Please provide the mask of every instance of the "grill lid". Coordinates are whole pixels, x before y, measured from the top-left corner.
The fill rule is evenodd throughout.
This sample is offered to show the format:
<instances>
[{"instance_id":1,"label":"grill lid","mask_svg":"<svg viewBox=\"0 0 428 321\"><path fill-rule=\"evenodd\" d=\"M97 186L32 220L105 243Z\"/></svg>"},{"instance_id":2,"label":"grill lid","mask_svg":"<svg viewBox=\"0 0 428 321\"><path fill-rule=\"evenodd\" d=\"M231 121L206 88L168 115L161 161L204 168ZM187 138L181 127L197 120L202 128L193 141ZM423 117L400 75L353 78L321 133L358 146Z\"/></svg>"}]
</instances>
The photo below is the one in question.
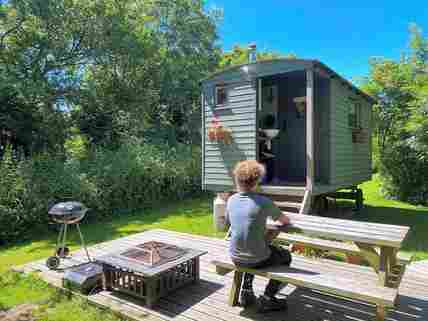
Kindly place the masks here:
<instances>
[{"instance_id":1,"label":"grill lid","mask_svg":"<svg viewBox=\"0 0 428 321\"><path fill-rule=\"evenodd\" d=\"M88 208L83 204L79 202L74 201L70 201L68 202L64 202L58 203L51 207L51 208L48 213L51 215L60 216L79 214L85 214L88 210Z\"/></svg>"}]
</instances>

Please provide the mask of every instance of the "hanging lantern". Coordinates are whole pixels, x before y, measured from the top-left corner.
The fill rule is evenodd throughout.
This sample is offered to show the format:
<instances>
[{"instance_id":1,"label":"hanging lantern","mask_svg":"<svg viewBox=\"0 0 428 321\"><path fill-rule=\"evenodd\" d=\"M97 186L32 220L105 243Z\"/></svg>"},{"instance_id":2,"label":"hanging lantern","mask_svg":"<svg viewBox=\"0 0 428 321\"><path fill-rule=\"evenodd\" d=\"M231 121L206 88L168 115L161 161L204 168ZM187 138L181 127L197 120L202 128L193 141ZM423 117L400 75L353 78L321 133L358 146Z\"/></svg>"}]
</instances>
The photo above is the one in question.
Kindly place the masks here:
<instances>
[{"instance_id":1,"label":"hanging lantern","mask_svg":"<svg viewBox=\"0 0 428 321\"><path fill-rule=\"evenodd\" d=\"M296 106L296 110L297 118L302 118L305 112L306 108L306 97L304 96L302 97L297 97L293 99L294 102Z\"/></svg>"}]
</instances>

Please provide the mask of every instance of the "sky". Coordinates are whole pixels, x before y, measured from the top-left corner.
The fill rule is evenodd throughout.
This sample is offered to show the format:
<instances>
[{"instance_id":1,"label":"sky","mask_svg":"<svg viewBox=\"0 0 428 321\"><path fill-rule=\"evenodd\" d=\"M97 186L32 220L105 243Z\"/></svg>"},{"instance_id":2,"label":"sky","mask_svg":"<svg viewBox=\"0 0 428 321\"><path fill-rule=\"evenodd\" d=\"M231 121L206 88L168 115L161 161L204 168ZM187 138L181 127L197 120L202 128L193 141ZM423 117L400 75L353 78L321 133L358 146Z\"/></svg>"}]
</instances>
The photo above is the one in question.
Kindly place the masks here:
<instances>
[{"instance_id":1,"label":"sky","mask_svg":"<svg viewBox=\"0 0 428 321\"><path fill-rule=\"evenodd\" d=\"M294 53L300 58L310 58L319 60L350 80L357 81L369 73L368 59L372 57L383 57L393 59L399 59L401 53L409 49L409 23L415 23L425 31L423 36L428 37L428 0L410 0L406 1L392 0L362 0L358 1L328 0L321 1L309 0L249 0L245 1L231 0L207 0L208 7L214 7L224 9L223 18L220 24L220 42L224 50L228 51L236 44L246 45L251 42L255 42L259 50L269 50L285 53Z\"/></svg>"}]
</instances>

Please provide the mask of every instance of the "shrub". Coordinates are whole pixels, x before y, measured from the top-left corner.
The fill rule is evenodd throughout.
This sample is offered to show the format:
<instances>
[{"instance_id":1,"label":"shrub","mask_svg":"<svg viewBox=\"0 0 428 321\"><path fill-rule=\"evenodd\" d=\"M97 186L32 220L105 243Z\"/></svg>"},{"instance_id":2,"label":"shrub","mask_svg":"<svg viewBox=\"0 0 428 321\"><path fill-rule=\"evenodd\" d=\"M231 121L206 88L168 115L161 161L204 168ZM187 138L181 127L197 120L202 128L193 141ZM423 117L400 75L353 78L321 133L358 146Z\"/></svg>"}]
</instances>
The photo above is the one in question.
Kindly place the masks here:
<instances>
[{"instance_id":1,"label":"shrub","mask_svg":"<svg viewBox=\"0 0 428 321\"><path fill-rule=\"evenodd\" d=\"M123 210L131 210L150 207L165 200L181 199L200 191L200 148L178 144L174 145L155 145L137 141L129 141L115 151L102 148L91 149L85 158L69 158L44 154L22 161L14 160L10 155L5 157L0 162L0 231L0 243L22 237L33 226L46 224L48 220L47 212L50 205L60 201L71 200L79 200L91 209L91 216L119 213Z\"/></svg>"},{"instance_id":2,"label":"shrub","mask_svg":"<svg viewBox=\"0 0 428 321\"><path fill-rule=\"evenodd\" d=\"M420 157L420 154L406 141L402 141L386 148L381 155L380 168L383 192L388 196L396 199L403 200L418 204L428 204L428 160Z\"/></svg>"}]
</instances>

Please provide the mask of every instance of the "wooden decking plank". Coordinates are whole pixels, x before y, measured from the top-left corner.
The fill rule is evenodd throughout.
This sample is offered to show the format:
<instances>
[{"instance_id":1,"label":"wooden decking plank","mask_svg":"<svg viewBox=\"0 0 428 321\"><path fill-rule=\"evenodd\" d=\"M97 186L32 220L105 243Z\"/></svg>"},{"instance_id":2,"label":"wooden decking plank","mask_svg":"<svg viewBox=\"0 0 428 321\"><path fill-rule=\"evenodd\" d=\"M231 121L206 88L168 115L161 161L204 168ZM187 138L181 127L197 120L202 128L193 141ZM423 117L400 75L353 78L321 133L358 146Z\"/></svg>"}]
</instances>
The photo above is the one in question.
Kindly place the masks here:
<instances>
[{"instance_id":1,"label":"wooden decking plank","mask_svg":"<svg viewBox=\"0 0 428 321\"><path fill-rule=\"evenodd\" d=\"M124 295L119 297L107 291L102 292L95 295L103 298L99 300L107 301L106 304L108 306L107 302L111 301L130 309L134 309L137 311L141 311L142 313L152 315L161 319L161 320L172 321L194 321L194 319L188 318L182 315L178 315L162 308L156 307L156 310L152 309L148 309L147 307L143 306L143 302L135 300L135 298Z\"/></svg>"},{"instance_id":2,"label":"wooden decking plank","mask_svg":"<svg viewBox=\"0 0 428 321\"><path fill-rule=\"evenodd\" d=\"M147 311L139 307L135 307L129 304L126 304L124 300L120 301L118 300L114 300L110 297L104 295L96 294L98 295L89 296L87 299L98 306L106 308L106 306L114 312L122 317L129 318L136 321L169 321L169 319L162 318L153 314L152 311ZM188 320L182 320L185 321L190 321Z\"/></svg>"},{"instance_id":3,"label":"wooden decking plank","mask_svg":"<svg viewBox=\"0 0 428 321\"><path fill-rule=\"evenodd\" d=\"M222 240L162 230L137 234L120 239L106 242L90 247L90 254L94 257L102 253L108 253L151 238L158 238L179 245L190 244L195 248L206 249L210 252L201 258L201 284L190 286L177 291L161 301L159 306L153 311L142 306L143 302L132 304L132 299L120 298L110 294L126 309L130 304L130 318L132 313L147 313L163 320L172 321L198 321L207 316L210 321L223 321L228 317L231 321L235 315L239 315L239 321L248 320L262 320L313 321L326 309L331 310L333 314L325 319L337 321L342 320L361 320L368 321L372 319L373 311L371 306L328 296L311 291L298 289L292 292L289 298L291 309L285 314L274 314L266 316L247 314L239 307L230 308L226 305L228 292L231 282L231 275L217 276L209 262L214 258L221 257L228 257L227 249L228 243ZM397 310L389 314L391 320L403 321L428 320L428 289L423 285L428 283L428 276L425 280L423 271L428 271L427 266L410 264L401 284L400 291L404 296L399 298ZM49 278L49 282L60 282L63 274L53 271L49 271L44 264L44 260L39 260L37 264L25 265L24 270L42 269L42 278ZM369 280L376 277L374 272L369 268L359 268L361 278ZM267 281L257 276L254 283L255 293L261 293ZM86 261L84 251L73 252L73 260L80 262ZM348 275L355 268L345 263L340 266L342 273ZM320 260L319 264L322 269L331 270L331 265L325 260ZM298 262L303 266L312 262L305 259ZM415 311L413 317L411 304L423 310ZM296 255L295 260L301 260ZM187 292L189 297L184 297Z\"/></svg>"}]
</instances>

